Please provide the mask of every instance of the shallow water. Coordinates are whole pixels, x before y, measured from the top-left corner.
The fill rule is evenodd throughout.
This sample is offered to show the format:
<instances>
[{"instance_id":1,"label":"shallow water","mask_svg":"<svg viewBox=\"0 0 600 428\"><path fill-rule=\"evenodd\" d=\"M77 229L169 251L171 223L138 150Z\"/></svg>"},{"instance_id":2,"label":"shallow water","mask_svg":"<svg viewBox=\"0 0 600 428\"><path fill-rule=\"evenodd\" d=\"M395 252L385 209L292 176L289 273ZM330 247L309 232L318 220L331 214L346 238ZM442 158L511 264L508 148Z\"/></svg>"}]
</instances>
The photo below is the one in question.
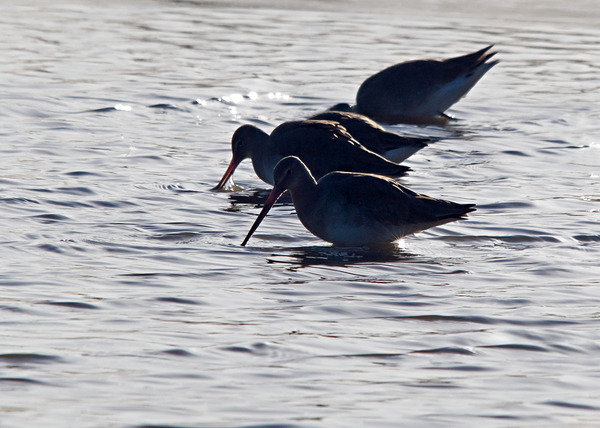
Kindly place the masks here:
<instances>
[{"instance_id":1,"label":"shallow water","mask_svg":"<svg viewBox=\"0 0 600 428\"><path fill-rule=\"evenodd\" d=\"M598 7L594 2L551 2L542 10L507 1L484 10L465 1L450 11L444 2L427 1L427 13L394 1L374 8L330 2L285 5L288 9L186 2L117 2L100 5L81 1L57 5L44 2L4 4L0 24L2 43L0 130L0 241L0 427L31 426L126 427L150 426L523 426L591 426L600 423L600 267L600 103ZM338 102L351 102L359 83L371 73L401 60L459 55L495 42L500 62L450 113L460 119L446 128L397 126L388 128L415 135L441 136L441 140L404 162L415 170L401 181L418 192L479 206L468 221L444 225L380 250L333 248L305 231L288 204L273 209L245 249L239 245L260 210L249 196L267 188L244 162L234 176L241 193L212 192L230 158L230 135L241 123L253 123L268 131L283 121L306 117Z\"/></svg>"}]
</instances>

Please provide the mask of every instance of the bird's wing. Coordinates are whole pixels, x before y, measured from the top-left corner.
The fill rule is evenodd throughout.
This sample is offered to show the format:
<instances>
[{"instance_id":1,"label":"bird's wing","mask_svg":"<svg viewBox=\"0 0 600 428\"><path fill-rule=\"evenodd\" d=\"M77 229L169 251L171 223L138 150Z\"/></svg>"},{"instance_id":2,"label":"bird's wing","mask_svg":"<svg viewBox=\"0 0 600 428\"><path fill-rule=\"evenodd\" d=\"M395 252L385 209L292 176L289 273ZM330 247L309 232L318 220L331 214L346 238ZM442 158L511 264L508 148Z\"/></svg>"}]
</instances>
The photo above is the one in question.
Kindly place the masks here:
<instances>
[{"instance_id":1,"label":"bird's wing","mask_svg":"<svg viewBox=\"0 0 600 428\"><path fill-rule=\"evenodd\" d=\"M410 168L392 162L367 149L351 136L344 127L335 122L327 121L307 121L288 122L276 128L271 135L271 139L277 150L282 157L295 155L302 159L315 177L320 177L331 171L343 171L373 173L396 176L405 174Z\"/></svg>"},{"instance_id":2,"label":"bird's wing","mask_svg":"<svg viewBox=\"0 0 600 428\"><path fill-rule=\"evenodd\" d=\"M324 193L335 192L337 200L349 207L360 207L364 217L386 224L405 226L408 230L412 229L416 231L455 220L463 218L465 214L474 210L474 204L460 204L419 194L386 177L366 174L332 173L319 180L318 185L330 189Z\"/></svg>"}]
</instances>

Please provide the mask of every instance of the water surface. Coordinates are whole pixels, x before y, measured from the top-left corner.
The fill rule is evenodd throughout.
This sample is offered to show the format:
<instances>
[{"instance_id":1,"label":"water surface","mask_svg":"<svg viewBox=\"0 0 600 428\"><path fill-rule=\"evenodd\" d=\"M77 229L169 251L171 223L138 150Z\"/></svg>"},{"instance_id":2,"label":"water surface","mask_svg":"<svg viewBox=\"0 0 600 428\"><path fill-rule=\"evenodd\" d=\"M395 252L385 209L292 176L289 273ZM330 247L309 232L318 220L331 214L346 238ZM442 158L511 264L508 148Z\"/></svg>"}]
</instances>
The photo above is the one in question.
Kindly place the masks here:
<instances>
[{"instance_id":1,"label":"water surface","mask_svg":"<svg viewBox=\"0 0 600 428\"><path fill-rule=\"evenodd\" d=\"M599 423L600 207L599 11L595 2L551 2L543 9L510 1L484 9L463 0L452 10L443 2L429 1L423 10L393 1L372 8L356 3L261 4L172 2L111 2L101 5L83 1L61 3L27 2L4 4L0 25L2 44L0 129L0 243L0 411L2 427L41 426L115 427L164 426L330 426L592 426ZM281 122L306 117L338 102L352 102L359 83L370 74L401 60L459 55L495 42L500 62L450 113L459 119L447 128L391 126L397 132L442 138L405 162L415 171L401 181L415 191L479 206L469 220L435 228L379 251L332 247L304 230L289 204L274 208L245 249L239 246L260 208L245 196L269 189L244 162L234 177L241 191L235 194L211 191L229 163L231 134L240 124L251 123L269 131Z\"/></svg>"}]
</instances>

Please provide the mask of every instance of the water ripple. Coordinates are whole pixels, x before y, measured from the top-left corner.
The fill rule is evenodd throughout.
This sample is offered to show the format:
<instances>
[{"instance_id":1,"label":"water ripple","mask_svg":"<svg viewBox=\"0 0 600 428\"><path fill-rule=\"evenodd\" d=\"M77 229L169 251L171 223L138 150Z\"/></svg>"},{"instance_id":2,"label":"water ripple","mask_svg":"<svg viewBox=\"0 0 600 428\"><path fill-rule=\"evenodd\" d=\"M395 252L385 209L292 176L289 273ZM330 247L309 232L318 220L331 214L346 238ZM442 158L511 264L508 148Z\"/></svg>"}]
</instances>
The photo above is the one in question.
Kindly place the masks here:
<instances>
[{"instance_id":1,"label":"water ripple","mask_svg":"<svg viewBox=\"0 0 600 428\"><path fill-rule=\"evenodd\" d=\"M0 354L0 362L8 363L12 365L42 364L62 361L60 357L52 355L32 353L7 353L3 354Z\"/></svg>"},{"instance_id":2,"label":"water ripple","mask_svg":"<svg viewBox=\"0 0 600 428\"><path fill-rule=\"evenodd\" d=\"M82 302L70 301L43 301L45 302L40 302L40 304L64 307L78 309L94 309L92 310L100 309L98 306L87 303Z\"/></svg>"},{"instance_id":3,"label":"water ripple","mask_svg":"<svg viewBox=\"0 0 600 428\"><path fill-rule=\"evenodd\" d=\"M17 377L0 377L0 383L6 383L25 384L44 385L48 385L46 384L48 383L37 380L29 378Z\"/></svg>"},{"instance_id":4,"label":"water ripple","mask_svg":"<svg viewBox=\"0 0 600 428\"><path fill-rule=\"evenodd\" d=\"M201 304L200 302L190 299L179 298L173 297L159 297L154 300L156 300L162 302L174 303L178 304L191 305L197 305Z\"/></svg>"},{"instance_id":5,"label":"water ripple","mask_svg":"<svg viewBox=\"0 0 600 428\"><path fill-rule=\"evenodd\" d=\"M386 426L571 425L597 421L597 363L600 354L598 277L600 193L598 175L599 125L597 60L600 56L598 10L589 0L578 8L567 2L487 2L486 7L468 8L472 1L441 8L442 2L349 2L253 1L263 7L250 7L242 0L222 2L175 1L129 2L3 2L0 33L3 41L0 203L1 238L0 301L3 352L0 356L2 425L11 426L66 426L80 413L90 426L151 427L215 426L265 428L301 426ZM458 202L477 202L479 210L467 221L449 223L384 249L336 248L316 239L301 226L287 196L264 224L265 246L242 249L239 244L270 190L255 175L248 161L237 172L232 192L211 192L231 158L231 136L237 127L248 122L269 131L284 121L302 119L339 102L353 102L359 84L369 75L399 61L471 52L487 41L496 43L501 62L447 113L458 118L447 126L386 125L391 131L441 139L406 161L414 172L400 182L417 192ZM62 388L37 388L38 379L54 385L58 379Z\"/></svg>"},{"instance_id":6,"label":"water ripple","mask_svg":"<svg viewBox=\"0 0 600 428\"><path fill-rule=\"evenodd\" d=\"M469 355L476 355L472 350L466 348L456 347L441 347L443 348L428 349L412 351L412 353L439 354L448 354Z\"/></svg>"},{"instance_id":7,"label":"water ripple","mask_svg":"<svg viewBox=\"0 0 600 428\"><path fill-rule=\"evenodd\" d=\"M170 349L159 352L162 354L179 357L189 357L194 356L194 354L186 350L182 349L174 348L176 349Z\"/></svg>"},{"instance_id":8,"label":"water ripple","mask_svg":"<svg viewBox=\"0 0 600 428\"><path fill-rule=\"evenodd\" d=\"M414 320L432 322L446 322L469 323L473 323L487 325L504 324L526 326L554 326L578 324L577 322L563 319L537 319L523 320L500 318L495 318L484 316L466 316L444 315L408 315L406 316L397 316L383 317L387 319L402 321L403 320Z\"/></svg>"},{"instance_id":9,"label":"water ripple","mask_svg":"<svg viewBox=\"0 0 600 428\"><path fill-rule=\"evenodd\" d=\"M50 224L57 222L60 222L70 220L70 218L66 216L59 214L40 214L42 215L38 215L31 217L33 218L40 221L41 223Z\"/></svg>"},{"instance_id":10,"label":"water ripple","mask_svg":"<svg viewBox=\"0 0 600 428\"><path fill-rule=\"evenodd\" d=\"M584 404L575 403L563 401L546 401L541 403L541 404L558 407L569 409L578 410L583 410L598 411L600 410L600 406L596 406Z\"/></svg>"},{"instance_id":11,"label":"water ripple","mask_svg":"<svg viewBox=\"0 0 600 428\"><path fill-rule=\"evenodd\" d=\"M95 193L92 189L85 187L60 187L56 189L56 191L67 194L78 196L91 195Z\"/></svg>"},{"instance_id":12,"label":"water ripple","mask_svg":"<svg viewBox=\"0 0 600 428\"><path fill-rule=\"evenodd\" d=\"M285 423L264 423L266 424L250 425L228 425L218 424L222 428L300 428L304 425L300 425ZM145 424L143 425L135 426L130 428L197 428L197 427L177 425L163 424L151 424L149 425Z\"/></svg>"},{"instance_id":13,"label":"water ripple","mask_svg":"<svg viewBox=\"0 0 600 428\"><path fill-rule=\"evenodd\" d=\"M0 204L18 205L19 204L40 204L40 202L35 200L19 197L10 197L8 198L0 198Z\"/></svg>"},{"instance_id":14,"label":"water ripple","mask_svg":"<svg viewBox=\"0 0 600 428\"><path fill-rule=\"evenodd\" d=\"M478 372L495 371L496 369L488 367L477 366L471 365L457 365L455 366L442 366L428 367L429 370L444 370L459 371L474 372Z\"/></svg>"},{"instance_id":15,"label":"water ripple","mask_svg":"<svg viewBox=\"0 0 600 428\"><path fill-rule=\"evenodd\" d=\"M503 349L518 350L536 352L550 352L547 348L535 345L523 344L501 344L497 345L483 345L478 348L490 348Z\"/></svg>"},{"instance_id":16,"label":"water ripple","mask_svg":"<svg viewBox=\"0 0 600 428\"><path fill-rule=\"evenodd\" d=\"M73 171L65 173L65 175L75 177L89 177L87 176L96 177L101 177L104 175L97 172L89 171Z\"/></svg>"}]
</instances>

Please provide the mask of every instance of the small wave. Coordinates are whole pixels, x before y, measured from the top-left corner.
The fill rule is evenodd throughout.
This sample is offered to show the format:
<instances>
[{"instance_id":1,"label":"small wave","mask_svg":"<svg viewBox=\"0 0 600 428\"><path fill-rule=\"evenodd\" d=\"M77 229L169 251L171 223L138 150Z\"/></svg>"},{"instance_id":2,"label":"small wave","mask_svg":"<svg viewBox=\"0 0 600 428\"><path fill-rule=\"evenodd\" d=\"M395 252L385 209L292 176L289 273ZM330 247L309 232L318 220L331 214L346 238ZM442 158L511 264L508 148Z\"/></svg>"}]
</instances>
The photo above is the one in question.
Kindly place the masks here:
<instances>
[{"instance_id":1,"label":"small wave","mask_svg":"<svg viewBox=\"0 0 600 428\"><path fill-rule=\"evenodd\" d=\"M14 197L9 197L11 198L0 198L0 204L14 205L21 204L39 204L40 202L30 199L18 197L12 198Z\"/></svg>"},{"instance_id":2,"label":"small wave","mask_svg":"<svg viewBox=\"0 0 600 428\"><path fill-rule=\"evenodd\" d=\"M189 110L178 106L173 104L163 103L159 103L157 104L149 105L148 108L158 109L165 110L172 110L177 111L188 112Z\"/></svg>"},{"instance_id":3,"label":"small wave","mask_svg":"<svg viewBox=\"0 0 600 428\"><path fill-rule=\"evenodd\" d=\"M95 109L85 110L80 113L105 113L114 111L118 111L117 110L114 106L112 107L108 107Z\"/></svg>"},{"instance_id":4,"label":"small wave","mask_svg":"<svg viewBox=\"0 0 600 428\"><path fill-rule=\"evenodd\" d=\"M131 106L121 104L117 104L113 106L100 108L81 111L80 113L108 113L116 111L124 111L128 112L132 110Z\"/></svg>"},{"instance_id":5,"label":"small wave","mask_svg":"<svg viewBox=\"0 0 600 428\"><path fill-rule=\"evenodd\" d=\"M465 241L497 241L509 244L529 243L540 242L561 243L561 239L553 236L545 235L539 236L519 235L466 235L444 236L435 237L429 238L444 241L460 242Z\"/></svg>"},{"instance_id":6,"label":"small wave","mask_svg":"<svg viewBox=\"0 0 600 428\"><path fill-rule=\"evenodd\" d=\"M56 191L63 193L72 195L81 196L90 195L95 193L93 190L87 187L61 187L56 189Z\"/></svg>"},{"instance_id":7,"label":"small wave","mask_svg":"<svg viewBox=\"0 0 600 428\"><path fill-rule=\"evenodd\" d=\"M535 345L523 344L500 344L498 345L483 345L478 348L494 348L503 349L518 350L536 352L548 352L548 349L540 346Z\"/></svg>"},{"instance_id":8,"label":"small wave","mask_svg":"<svg viewBox=\"0 0 600 428\"><path fill-rule=\"evenodd\" d=\"M562 401L546 401L541 404L571 409L584 410L589 410L596 411L600 410L600 407L591 405L581 404Z\"/></svg>"},{"instance_id":9,"label":"small wave","mask_svg":"<svg viewBox=\"0 0 600 428\"><path fill-rule=\"evenodd\" d=\"M576 235L572 237L574 239L581 242L600 242L600 235Z\"/></svg>"},{"instance_id":10,"label":"small wave","mask_svg":"<svg viewBox=\"0 0 600 428\"><path fill-rule=\"evenodd\" d=\"M57 362L61 361L60 357L52 355L32 353L7 353L3 354L0 354L0 362L3 362L13 364L40 364L53 362Z\"/></svg>"},{"instance_id":11,"label":"small wave","mask_svg":"<svg viewBox=\"0 0 600 428\"><path fill-rule=\"evenodd\" d=\"M82 302L70 301L43 301L45 302L40 302L40 304L59 306L78 309L100 309L99 307L94 305Z\"/></svg>"},{"instance_id":12,"label":"small wave","mask_svg":"<svg viewBox=\"0 0 600 428\"><path fill-rule=\"evenodd\" d=\"M196 301L191 299L187 299L172 297L159 297L155 299L156 301L172 303L180 304L193 305L199 305L200 303Z\"/></svg>"},{"instance_id":13,"label":"small wave","mask_svg":"<svg viewBox=\"0 0 600 428\"><path fill-rule=\"evenodd\" d=\"M441 348L428 349L413 351L410 353L417 353L438 354L447 354L470 355L475 355L475 352L465 348L459 347L443 347Z\"/></svg>"},{"instance_id":14,"label":"small wave","mask_svg":"<svg viewBox=\"0 0 600 428\"><path fill-rule=\"evenodd\" d=\"M9 383L7 382L14 383L33 384L42 385L46 385L46 383L44 382L29 378L13 377L0 377L0 383Z\"/></svg>"},{"instance_id":15,"label":"small wave","mask_svg":"<svg viewBox=\"0 0 600 428\"><path fill-rule=\"evenodd\" d=\"M408 315L406 316L402 316L382 317L384 318L396 320L414 320L432 322L458 322L465 323L490 324L496 324L500 321L489 317L481 316L460 316L438 315Z\"/></svg>"},{"instance_id":16,"label":"small wave","mask_svg":"<svg viewBox=\"0 0 600 428\"><path fill-rule=\"evenodd\" d=\"M502 241L508 243L515 243L538 242L548 242L557 243L562 241L560 239L553 236L545 235L547 236L540 236L518 235L512 235L510 236L489 236L490 239L494 239Z\"/></svg>"},{"instance_id":17,"label":"small wave","mask_svg":"<svg viewBox=\"0 0 600 428\"><path fill-rule=\"evenodd\" d=\"M495 370L491 368L473 365L455 365L453 366L441 366L429 367L430 370L449 370L460 371L475 372L490 371Z\"/></svg>"},{"instance_id":18,"label":"small wave","mask_svg":"<svg viewBox=\"0 0 600 428\"><path fill-rule=\"evenodd\" d=\"M254 350L246 347L238 346L228 346L221 349L223 350L231 352L239 353L243 353L254 354Z\"/></svg>"},{"instance_id":19,"label":"small wave","mask_svg":"<svg viewBox=\"0 0 600 428\"><path fill-rule=\"evenodd\" d=\"M41 244L37 247L45 251L52 252L58 254L62 254L63 252L63 250L56 246L52 244Z\"/></svg>"},{"instance_id":20,"label":"small wave","mask_svg":"<svg viewBox=\"0 0 600 428\"><path fill-rule=\"evenodd\" d=\"M409 387L422 388L446 389L451 389L458 388L460 387L454 384L449 381L441 380L426 380L419 383L405 384Z\"/></svg>"},{"instance_id":21,"label":"small wave","mask_svg":"<svg viewBox=\"0 0 600 428\"><path fill-rule=\"evenodd\" d=\"M75 201L69 201L49 200L45 200L44 202L51 205L63 207L76 208L89 208L93 206L87 203Z\"/></svg>"},{"instance_id":22,"label":"small wave","mask_svg":"<svg viewBox=\"0 0 600 428\"><path fill-rule=\"evenodd\" d=\"M53 193L53 190L46 188L28 188L30 189L25 189L32 192L45 193Z\"/></svg>"},{"instance_id":23,"label":"small wave","mask_svg":"<svg viewBox=\"0 0 600 428\"><path fill-rule=\"evenodd\" d=\"M194 354L186 350L178 348L172 348L174 349L163 350L165 351L160 351L160 354L165 354L180 357L187 357L194 356Z\"/></svg>"},{"instance_id":24,"label":"small wave","mask_svg":"<svg viewBox=\"0 0 600 428\"><path fill-rule=\"evenodd\" d=\"M576 322L562 319L527 320L509 319L495 318L483 316L469 315L464 316L431 314L431 315L384 316L383 319L398 320L413 320L433 322L447 322L470 323L483 324L488 325L503 324L525 326L545 326L564 325L577 324Z\"/></svg>"},{"instance_id":25,"label":"small wave","mask_svg":"<svg viewBox=\"0 0 600 428\"><path fill-rule=\"evenodd\" d=\"M123 157L130 161L157 161L163 163L168 163L168 162L164 157L157 155L127 155Z\"/></svg>"},{"instance_id":26,"label":"small wave","mask_svg":"<svg viewBox=\"0 0 600 428\"><path fill-rule=\"evenodd\" d=\"M525 153L520 151L514 150L507 150L509 151L504 151L501 153L515 156L526 157L530 157L531 155Z\"/></svg>"},{"instance_id":27,"label":"small wave","mask_svg":"<svg viewBox=\"0 0 600 428\"><path fill-rule=\"evenodd\" d=\"M522 418L521 417L513 415L482 415L479 417L486 418L496 419L505 420L519 420Z\"/></svg>"},{"instance_id":28,"label":"small wave","mask_svg":"<svg viewBox=\"0 0 600 428\"><path fill-rule=\"evenodd\" d=\"M27 313L30 311L25 310L25 309L14 306L4 305L0 305L0 311L3 311L17 313Z\"/></svg>"},{"instance_id":29,"label":"small wave","mask_svg":"<svg viewBox=\"0 0 600 428\"><path fill-rule=\"evenodd\" d=\"M286 424L274 423L267 423L269 424L251 425L235 425L225 427L227 428L300 428L300 425L290 424L284 423ZM157 425L153 424L149 425L145 424L143 425L135 426L130 428L192 428L178 425L169 425L159 424Z\"/></svg>"},{"instance_id":30,"label":"small wave","mask_svg":"<svg viewBox=\"0 0 600 428\"><path fill-rule=\"evenodd\" d=\"M177 232L173 232L165 233L149 237L153 239L164 241L189 241L202 235L199 233L187 231L179 231Z\"/></svg>"},{"instance_id":31,"label":"small wave","mask_svg":"<svg viewBox=\"0 0 600 428\"><path fill-rule=\"evenodd\" d=\"M66 216L58 214L40 214L42 215L38 215L31 217L33 218L40 221L40 222L48 224L56 222L70 220L70 218Z\"/></svg>"},{"instance_id":32,"label":"small wave","mask_svg":"<svg viewBox=\"0 0 600 428\"><path fill-rule=\"evenodd\" d=\"M326 356L329 358L357 358L378 359L395 359L400 358L405 356L401 353L362 353L358 354L343 354Z\"/></svg>"},{"instance_id":33,"label":"small wave","mask_svg":"<svg viewBox=\"0 0 600 428\"><path fill-rule=\"evenodd\" d=\"M90 201L90 203L98 207L107 208L118 208L130 206L136 206L138 205L130 201L105 201L99 200L97 201Z\"/></svg>"},{"instance_id":34,"label":"small wave","mask_svg":"<svg viewBox=\"0 0 600 428\"><path fill-rule=\"evenodd\" d=\"M65 175L75 177L94 176L102 176L101 174L93 172L85 171L71 171L73 172L69 172L65 173Z\"/></svg>"}]
</instances>

